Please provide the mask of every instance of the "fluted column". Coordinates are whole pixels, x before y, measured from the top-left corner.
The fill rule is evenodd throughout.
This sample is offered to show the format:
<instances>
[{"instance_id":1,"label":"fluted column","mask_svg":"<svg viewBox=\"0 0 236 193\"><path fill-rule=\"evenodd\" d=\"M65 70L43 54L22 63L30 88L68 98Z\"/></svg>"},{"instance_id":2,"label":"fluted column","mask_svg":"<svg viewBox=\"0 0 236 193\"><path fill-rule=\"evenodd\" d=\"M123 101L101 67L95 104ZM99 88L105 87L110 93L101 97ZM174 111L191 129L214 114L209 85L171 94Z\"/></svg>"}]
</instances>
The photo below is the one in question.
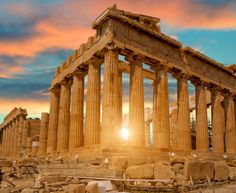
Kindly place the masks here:
<instances>
[{"instance_id":1,"label":"fluted column","mask_svg":"<svg viewBox=\"0 0 236 193\"><path fill-rule=\"evenodd\" d=\"M84 142L83 130L83 126L84 118L83 120L84 100L84 75L82 72L78 71L76 72L75 72L73 77L72 92L72 103L70 119L69 145L69 150L73 150L79 147L83 146Z\"/></svg>"},{"instance_id":2,"label":"fluted column","mask_svg":"<svg viewBox=\"0 0 236 193\"><path fill-rule=\"evenodd\" d=\"M47 143L47 153L55 153L57 148L57 139L58 121L59 112L60 94L60 88L53 88L51 91L50 101L50 105L49 122L48 130Z\"/></svg>"},{"instance_id":3,"label":"fluted column","mask_svg":"<svg viewBox=\"0 0 236 193\"><path fill-rule=\"evenodd\" d=\"M68 150L69 140L69 136L70 118L70 107L71 89L71 85L69 81L63 81L61 85L60 102L59 112L58 123L57 142L57 152L64 152Z\"/></svg>"},{"instance_id":4,"label":"fluted column","mask_svg":"<svg viewBox=\"0 0 236 193\"><path fill-rule=\"evenodd\" d=\"M6 142L6 127L4 127L3 130L3 135L2 148L2 154L4 155L5 154Z\"/></svg>"},{"instance_id":5,"label":"fluted column","mask_svg":"<svg viewBox=\"0 0 236 193\"><path fill-rule=\"evenodd\" d=\"M27 140L26 147L26 155L28 156L32 154L32 137L27 137L27 138L26 142Z\"/></svg>"},{"instance_id":6,"label":"fluted column","mask_svg":"<svg viewBox=\"0 0 236 193\"><path fill-rule=\"evenodd\" d=\"M48 130L49 114L47 113L43 113L41 114L40 129L40 135L39 144L38 155L43 156L45 156L46 152L47 144L47 134Z\"/></svg>"},{"instance_id":7,"label":"fluted column","mask_svg":"<svg viewBox=\"0 0 236 193\"><path fill-rule=\"evenodd\" d=\"M14 118L12 121L11 127L9 131L9 147L10 145L9 150L9 157L12 158L13 158L14 150L15 137L14 133L15 135L15 132L16 122Z\"/></svg>"},{"instance_id":8,"label":"fluted column","mask_svg":"<svg viewBox=\"0 0 236 193\"><path fill-rule=\"evenodd\" d=\"M123 111L122 113L123 108L122 107L123 101L122 97L123 99L122 88L123 86L122 79L123 81L122 76L122 72L123 71L119 70L118 75L118 121L117 121L119 125L117 126L118 130L117 133L118 131L117 136L117 141L118 143L122 143L121 134L121 130L123 125L122 124L123 119L121 118L123 118L122 114L123 116Z\"/></svg>"},{"instance_id":9,"label":"fluted column","mask_svg":"<svg viewBox=\"0 0 236 193\"><path fill-rule=\"evenodd\" d=\"M177 77L178 91L177 104L178 102L178 130L177 145L179 150L191 150L191 139L190 122L190 118L189 101L188 84L188 80L186 75L184 74L182 74Z\"/></svg>"},{"instance_id":10,"label":"fluted column","mask_svg":"<svg viewBox=\"0 0 236 193\"><path fill-rule=\"evenodd\" d=\"M10 123L8 123L6 127L6 133L5 146L5 156L8 157L9 149L9 144L8 146L9 142L9 135Z\"/></svg>"},{"instance_id":11,"label":"fluted column","mask_svg":"<svg viewBox=\"0 0 236 193\"><path fill-rule=\"evenodd\" d=\"M24 123L22 137L22 147L25 148L27 143L27 137L29 137L30 122L29 120L25 120Z\"/></svg>"},{"instance_id":12,"label":"fluted column","mask_svg":"<svg viewBox=\"0 0 236 193\"><path fill-rule=\"evenodd\" d=\"M169 113L169 109L168 88L168 84L167 69L162 68L158 70L156 70L156 79L154 82L154 87L156 87L156 89L154 89L154 95L155 99L154 108L155 108L154 113L154 121L155 129L154 127L155 132L154 141L154 147L161 149L169 149L170 145L170 132Z\"/></svg>"},{"instance_id":13,"label":"fluted column","mask_svg":"<svg viewBox=\"0 0 236 193\"><path fill-rule=\"evenodd\" d=\"M131 66L130 75L130 92L129 113L129 121L130 137L130 141L131 145L144 146L145 144L145 137L144 116L144 95L143 80L143 76L142 59L139 57L134 57L130 62L130 68Z\"/></svg>"},{"instance_id":14,"label":"fluted column","mask_svg":"<svg viewBox=\"0 0 236 193\"><path fill-rule=\"evenodd\" d=\"M196 84L198 83L195 83L196 103L196 148L198 151L202 151L205 152L209 151L209 142L208 125L207 114L206 95L206 90L203 84L202 83Z\"/></svg>"},{"instance_id":15,"label":"fluted column","mask_svg":"<svg viewBox=\"0 0 236 193\"><path fill-rule=\"evenodd\" d=\"M224 151L224 115L223 108L221 102L221 96L219 91L217 88L213 88L211 93L212 97L212 103L211 101L212 107L212 142L213 152L218 153L223 153Z\"/></svg>"},{"instance_id":16,"label":"fluted column","mask_svg":"<svg viewBox=\"0 0 236 193\"><path fill-rule=\"evenodd\" d=\"M100 140L100 65L96 64L95 61L94 61L89 64L88 75L88 85L87 89L86 106L86 118L85 122L84 139L84 145L87 146L92 145L99 144Z\"/></svg>"},{"instance_id":17,"label":"fluted column","mask_svg":"<svg viewBox=\"0 0 236 193\"><path fill-rule=\"evenodd\" d=\"M236 154L236 136L235 119L235 112L233 96L230 94L229 94L225 96L225 106L226 124L226 136L225 140L226 148L226 152L230 154Z\"/></svg>"},{"instance_id":18,"label":"fluted column","mask_svg":"<svg viewBox=\"0 0 236 193\"><path fill-rule=\"evenodd\" d=\"M18 116L15 120L14 134L13 139L14 137L13 144L13 151L12 155L13 155L12 157L16 159L19 157L19 152L18 143L19 127L19 118Z\"/></svg>"},{"instance_id":19,"label":"fluted column","mask_svg":"<svg viewBox=\"0 0 236 193\"><path fill-rule=\"evenodd\" d=\"M101 141L101 145L109 145L118 143L120 135L119 136L119 132L121 128L121 122L119 113L121 113L120 110L120 103L119 99L120 93L119 88L120 90L119 80L118 59L118 55L116 51L110 50L105 54L104 69L103 94L102 101L102 112L103 110L102 119Z\"/></svg>"},{"instance_id":20,"label":"fluted column","mask_svg":"<svg viewBox=\"0 0 236 193\"><path fill-rule=\"evenodd\" d=\"M23 133L24 125L26 117L26 115L20 115L19 120L18 136L18 140L17 144L18 148L17 147L18 151L17 149L18 153L18 157L19 155L22 150L22 145Z\"/></svg>"}]
</instances>

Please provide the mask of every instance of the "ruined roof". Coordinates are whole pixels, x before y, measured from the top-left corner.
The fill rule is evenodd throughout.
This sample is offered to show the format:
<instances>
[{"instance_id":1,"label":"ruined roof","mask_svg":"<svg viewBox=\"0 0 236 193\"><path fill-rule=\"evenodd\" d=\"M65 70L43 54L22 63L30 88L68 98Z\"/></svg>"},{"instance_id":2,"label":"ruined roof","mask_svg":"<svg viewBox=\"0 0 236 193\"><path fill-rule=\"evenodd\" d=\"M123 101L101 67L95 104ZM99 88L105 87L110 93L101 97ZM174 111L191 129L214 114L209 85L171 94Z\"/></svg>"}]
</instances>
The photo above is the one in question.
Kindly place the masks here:
<instances>
[{"instance_id":1,"label":"ruined roof","mask_svg":"<svg viewBox=\"0 0 236 193\"><path fill-rule=\"evenodd\" d=\"M110 17L117 18L115 19L120 19L133 25L136 25L140 27L140 26L147 27L155 31L160 32L160 29L158 25L156 24L160 22L160 19L158 18L145 15L141 14L137 14L122 10L116 8L116 5L106 9L92 24L92 27L95 29Z\"/></svg>"},{"instance_id":2,"label":"ruined roof","mask_svg":"<svg viewBox=\"0 0 236 193\"><path fill-rule=\"evenodd\" d=\"M225 67L229 69L232 70L235 74L236 72L236 64L231 64Z\"/></svg>"},{"instance_id":3,"label":"ruined roof","mask_svg":"<svg viewBox=\"0 0 236 193\"><path fill-rule=\"evenodd\" d=\"M155 36L156 36L164 41L169 44L171 44L178 48L182 47L182 44L174 39L162 33L161 34L160 27L158 24L160 22L160 18L158 18L141 14L137 14L122 10L116 8L116 5L106 9L92 24L92 28L95 29L99 28L104 22L111 18L122 21L122 22L130 24L132 26L137 27L137 28Z\"/></svg>"}]
</instances>

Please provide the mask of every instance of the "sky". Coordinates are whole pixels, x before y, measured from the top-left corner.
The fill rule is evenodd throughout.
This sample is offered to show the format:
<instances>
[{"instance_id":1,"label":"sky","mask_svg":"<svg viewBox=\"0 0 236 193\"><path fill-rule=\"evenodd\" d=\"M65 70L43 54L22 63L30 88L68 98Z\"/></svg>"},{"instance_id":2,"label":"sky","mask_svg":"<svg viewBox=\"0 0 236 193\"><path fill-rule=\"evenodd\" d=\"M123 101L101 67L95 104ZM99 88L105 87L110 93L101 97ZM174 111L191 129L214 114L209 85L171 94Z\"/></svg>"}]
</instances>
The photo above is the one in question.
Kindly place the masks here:
<instances>
[{"instance_id":1,"label":"sky","mask_svg":"<svg viewBox=\"0 0 236 193\"><path fill-rule=\"evenodd\" d=\"M236 63L236 0L115 0L99 0L95 1L89 0L0 0L0 123L9 111L15 107L21 107L26 108L30 117L40 117L41 112L49 112L49 94L47 91L54 73L54 69L62 63L75 49L79 48L80 44L86 42L88 37L96 33L91 28L91 24L99 15L106 8L116 4L118 8L137 13L149 15L160 18L161 31L166 34L179 41L185 46L190 46L199 51L225 65ZM170 79L169 84L170 98L174 98L176 91L175 82ZM147 101L151 99L150 81L145 81L146 88L145 95ZM128 83L128 77L124 75L124 100L126 100L128 93L126 87ZM190 93L193 92L190 88Z\"/></svg>"}]
</instances>

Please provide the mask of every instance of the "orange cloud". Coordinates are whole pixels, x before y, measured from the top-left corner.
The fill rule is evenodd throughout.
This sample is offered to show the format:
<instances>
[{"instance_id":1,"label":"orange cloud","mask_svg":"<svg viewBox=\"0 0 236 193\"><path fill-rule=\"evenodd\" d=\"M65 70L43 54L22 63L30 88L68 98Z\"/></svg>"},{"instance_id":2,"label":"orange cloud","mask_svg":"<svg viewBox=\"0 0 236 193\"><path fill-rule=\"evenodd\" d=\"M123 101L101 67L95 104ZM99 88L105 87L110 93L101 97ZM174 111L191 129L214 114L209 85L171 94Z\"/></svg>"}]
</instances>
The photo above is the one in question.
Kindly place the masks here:
<instances>
[{"instance_id":1,"label":"orange cloud","mask_svg":"<svg viewBox=\"0 0 236 193\"><path fill-rule=\"evenodd\" d=\"M43 101L28 99L23 100L21 99L1 99L0 97L0 103L1 105L0 110L1 114L5 116L15 107L21 107L27 109L28 115L28 117L39 117L40 119L41 113L42 112L49 112L49 101Z\"/></svg>"},{"instance_id":2,"label":"orange cloud","mask_svg":"<svg viewBox=\"0 0 236 193\"><path fill-rule=\"evenodd\" d=\"M1 53L13 56L17 55L28 56L33 56L40 52L49 48L58 48L73 49L77 48L82 42L86 42L88 37L94 34L89 25L103 10L114 3L117 3L118 8L132 11L133 12L150 15L161 18L166 24L180 28L195 28L218 29L227 29L236 28L236 11L231 9L231 5L227 4L217 7L206 5L193 0L180 0L176 1L168 0L150 0L134 1L132 0L128 1L122 0L116 1L112 0L96 1L98 2L69 0L54 6L54 9L51 9L47 19L44 18L34 26L35 35L24 40L16 41L0 42ZM13 5L7 9L9 9L21 14L30 15L35 8L25 5Z\"/></svg>"},{"instance_id":3,"label":"orange cloud","mask_svg":"<svg viewBox=\"0 0 236 193\"><path fill-rule=\"evenodd\" d=\"M23 67L16 64L14 65L8 66L10 65L6 64L0 62L0 78L13 78L15 74L19 74L24 72L24 68Z\"/></svg>"}]
</instances>

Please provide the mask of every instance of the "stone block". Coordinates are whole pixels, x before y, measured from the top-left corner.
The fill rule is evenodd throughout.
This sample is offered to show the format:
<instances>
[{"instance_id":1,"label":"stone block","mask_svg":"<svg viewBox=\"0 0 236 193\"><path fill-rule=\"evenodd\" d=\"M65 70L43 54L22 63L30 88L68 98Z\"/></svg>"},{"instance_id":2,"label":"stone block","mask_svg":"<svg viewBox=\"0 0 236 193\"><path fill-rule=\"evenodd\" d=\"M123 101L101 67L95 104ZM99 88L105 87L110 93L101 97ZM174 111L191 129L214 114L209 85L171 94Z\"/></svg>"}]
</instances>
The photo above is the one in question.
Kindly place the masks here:
<instances>
[{"instance_id":1,"label":"stone block","mask_svg":"<svg viewBox=\"0 0 236 193\"><path fill-rule=\"evenodd\" d=\"M229 176L230 180L236 180L236 167L229 167Z\"/></svg>"},{"instance_id":2,"label":"stone block","mask_svg":"<svg viewBox=\"0 0 236 193\"><path fill-rule=\"evenodd\" d=\"M192 160L186 159L184 166L184 176L188 178L192 177L192 179L196 181L198 180L202 180L207 178L207 176L211 179L213 179L214 169L214 164L213 162L205 161Z\"/></svg>"},{"instance_id":3,"label":"stone block","mask_svg":"<svg viewBox=\"0 0 236 193\"><path fill-rule=\"evenodd\" d=\"M138 165L142 165L146 164L146 157L132 157L128 158L128 167L131 166Z\"/></svg>"},{"instance_id":4,"label":"stone block","mask_svg":"<svg viewBox=\"0 0 236 193\"><path fill-rule=\"evenodd\" d=\"M70 184L67 188L68 193L85 193L86 191L86 186L83 184Z\"/></svg>"},{"instance_id":5,"label":"stone block","mask_svg":"<svg viewBox=\"0 0 236 193\"><path fill-rule=\"evenodd\" d=\"M171 166L171 165L168 164L163 162L159 162L155 164L154 171L154 178L157 179L171 179L175 178L175 173Z\"/></svg>"},{"instance_id":6,"label":"stone block","mask_svg":"<svg viewBox=\"0 0 236 193\"><path fill-rule=\"evenodd\" d=\"M28 188L24 189L20 192L23 193L34 193L36 192L32 189Z\"/></svg>"},{"instance_id":7,"label":"stone block","mask_svg":"<svg viewBox=\"0 0 236 193\"><path fill-rule=\"evenodd\" d=\"M221 161L216 161L214 167L214 180L217 181L223 181L228 179L229 177L229 169L225 161L223 160Z\"/></svg>"},{"instance_id":8,"label":"stone block","mask_svg":"<svg viewBox=\"0 0 236 193\"><path fill-rule=\"evenodd\" d=\"M99 193L99 191L98 184L96 183L91 183L93 184L88 184L86 187L86 193Z\"/></svg>"},{"instance_id":9,"label":"stone block","mask_svg":"<svg viewBox=\"0 0 236 193\"><path fill-rule=\"evenodd\" d=\"M128 167L126 171L126 176L127 174L130 178L135 179L152 179L154 176L154 166L156 165L152 164L144 164L146 165L132 166Z\"/></svg>"},{"instance_id":10,"label":"stone block","mask_svg":"<svg viewBox=\"0 0 236 193\"><path fill-rule=\"evenodd\" d=\"M0 160L0 167L10 167L14 164L10 161L4 160Z\"/></svg>"},{"instance_id":11,"label":"stone block","mask_svg":"<svg viewBox=\"0 0 236 193\"><path fill-rule=\"evenodd\" d=\"M126 169L127 167L127 157L123 156L113 156L111 160L111 167L117 169Z\"/></svg>"},{"instance_id":12,"label":"stone block","mask_svg":"<svg viewBox=\"0 0 236 193\"><path fill-rule=\"evenodd\" d=\"M176 175L178 174L179 175L183 175L184 168L184 164L178 163L177 163L172 166L172 167Z\"/></svg>"}]
</instances>

